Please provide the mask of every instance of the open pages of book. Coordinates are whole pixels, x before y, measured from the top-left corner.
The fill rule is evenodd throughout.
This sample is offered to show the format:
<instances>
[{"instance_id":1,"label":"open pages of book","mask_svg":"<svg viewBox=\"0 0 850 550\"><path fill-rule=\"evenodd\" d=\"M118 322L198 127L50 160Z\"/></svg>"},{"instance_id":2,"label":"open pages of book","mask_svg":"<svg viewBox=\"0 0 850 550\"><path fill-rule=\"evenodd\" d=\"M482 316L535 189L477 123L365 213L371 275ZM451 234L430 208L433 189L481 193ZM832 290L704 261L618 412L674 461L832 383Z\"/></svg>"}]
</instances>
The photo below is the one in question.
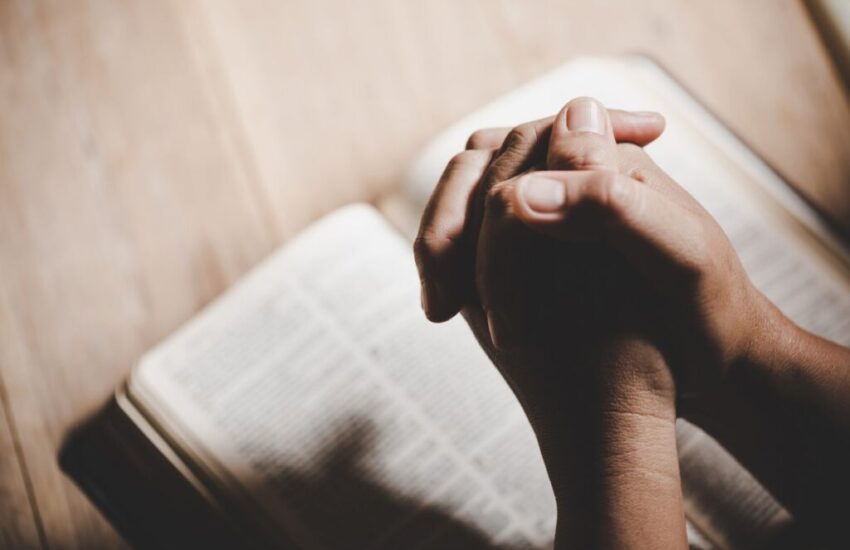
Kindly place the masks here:
<instances>
[{"instance_id":1,"label":"open pages of book","mask_svg":"<svg viewBox=\"0 0 850 550\"><path fill-rule=\"evenodd\" d=\"M507 95L462 120L434 139L409 169L401 199L387 202L398 226L409 233L449 158L463 148L471 132L483 127L507 127L557 113L570 98L592 95L611 108L660 111L668 119L664 135L647 149L655 161L702 203L727 232L754 283L793 320L812 332L850 346L850 256L815 213L772 170L663 71L647 59L637 57L613 59L580 58ZM676 426L688 517L720 547L753 548L788 526L791 517L715 441L684 420Z\"/></svg>"},{"instance_id":2,"label":"open pages of book","mask_svg":"<svg viewBox=\"0 0 850 550\"><path fill-rule=\"evenodd\" d=\"M542 548L550 546L555 523L554 501L533 433L512 394L460 319L441 325L428 324L421 311L417 276L409 244L371 206L355 205L339 210L310 227L256 269L188 325L152 351L142 361L131 377L130 394L229 494L240 497L251 514L264 517L272 538L276 529L304 548L490 548L494 546Z\"/></svg>"}]
</instances>

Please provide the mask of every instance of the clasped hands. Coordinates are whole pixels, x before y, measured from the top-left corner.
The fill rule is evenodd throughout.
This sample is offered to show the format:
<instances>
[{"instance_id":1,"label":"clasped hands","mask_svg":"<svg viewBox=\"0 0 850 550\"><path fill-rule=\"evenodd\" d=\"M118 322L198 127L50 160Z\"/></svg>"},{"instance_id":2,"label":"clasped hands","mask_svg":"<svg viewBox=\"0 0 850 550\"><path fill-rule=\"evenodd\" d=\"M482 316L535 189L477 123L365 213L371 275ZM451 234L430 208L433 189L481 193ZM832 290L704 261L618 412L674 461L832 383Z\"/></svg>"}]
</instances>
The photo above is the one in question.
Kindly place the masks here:
<instances>
[{"instance_id":1,"label":"clasped hands","mask_svg":"<svg viewBox=\"0 0 850 550\"><path fill-rule=\"evenodd\" d=\"M422 305L430 321L443 322L461 311L479 342L517 395L535 430L559 506L558 544L576 547L623 546L682 547L686 546L673 422L678 414L710 414L709 396L738 364L755 362L761 350L754 335L772 323L777 312L750 283L733 248L718 224L692 197L655 164L642 148L660 136L666 123L660 114L609 110L591 97L569 101L557 115L508 129L483 129L471 135L466 149L449 162L425 210L414 248L422 286Z\"/></svg>"},{"instance_id":2,"label":"clasped hands","mask_svg":"<svg viewBox=\"0 0 850 550\"><path fill-rule=\"evenodd\" d=\"M523 124L512 129L484 129L471 135L466 149L450 161L427 206L414 247L422 285L422 306L431 321L442 322L462 311L479 341L517 392L523 394L526 379L543 373L549 387L554 379L579 377L599 390L618 385L644 383L650 391L681 407L699 407L699 398L732 367L760 351L753 347L774 309L752 285L726 235L716 222L692 197L655 164L642 148L660 136L666 123L659 113L606 110L596 99L579 98L569 102L556 116Z\"/></svg>"}]
</instances>

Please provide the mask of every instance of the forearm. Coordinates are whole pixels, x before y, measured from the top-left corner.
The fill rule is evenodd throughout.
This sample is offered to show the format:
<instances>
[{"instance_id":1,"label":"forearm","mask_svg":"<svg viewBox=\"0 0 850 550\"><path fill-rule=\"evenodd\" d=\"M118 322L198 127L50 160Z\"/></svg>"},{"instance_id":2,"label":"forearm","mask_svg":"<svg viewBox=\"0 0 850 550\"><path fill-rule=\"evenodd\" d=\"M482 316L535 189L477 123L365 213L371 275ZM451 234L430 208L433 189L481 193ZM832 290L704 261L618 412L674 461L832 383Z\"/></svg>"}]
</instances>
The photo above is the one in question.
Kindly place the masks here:
<instances>
[{"instance_id":1,"label":"forearm","mask_svg":"<svg viewBox=\"0 0 850 550\"><path fill-rule=\"evenodd\" d=\"M770 305L763 317L760 333L765 336L753 345L746 357L730 369L723 383L708 400L704 416L695 420L732 452L802 522L812 524L813 530L824 533L835 532L838 520L846 519L847 510L830 504L845 500L850 484L850 384L850 350L807 333L789 321Z\"/></svg>"},{"instance_id":2,"label":"forearm","mask_svg":"<svg viewBox=\"0 0 850 550\"><path fill-rule=\"evenodd\" d=\"M594 364L594 371L603 375L594 380L575 380L558 386L576 388L564 399L554 402L552 410L536 412L540 421L535 426L558 503L557 548L686 548L685 529L675 435L675 411L672 404L672 395L659 395L643 374L635 378L633 369L627 377L635 379L621 383L608 384L617 372L629 372L627 366L604 367Z\"/></svg>"}]
</instances>

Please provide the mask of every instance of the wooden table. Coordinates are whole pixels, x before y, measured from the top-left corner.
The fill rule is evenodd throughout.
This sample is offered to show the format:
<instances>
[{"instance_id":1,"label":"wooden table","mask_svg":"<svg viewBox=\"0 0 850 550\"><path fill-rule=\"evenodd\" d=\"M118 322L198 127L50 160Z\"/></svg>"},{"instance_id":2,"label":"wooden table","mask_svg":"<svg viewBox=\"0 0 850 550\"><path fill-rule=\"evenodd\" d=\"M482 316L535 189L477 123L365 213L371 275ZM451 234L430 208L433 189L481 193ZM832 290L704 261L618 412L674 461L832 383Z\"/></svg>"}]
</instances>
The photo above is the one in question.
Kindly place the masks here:
<instances>
[{"instance_id":1,"label":"wooden table","mask_svg":"<svg viewBox=\"0 0 850 550\"><path fill-rule=\"evenodd\" d=\"M407 161L432 134L473 108L578 53L647 52L656 58L801 189L850 228L850 110L847 99L802 4L789 0L532 2L481 0L337 2L309 0L36 1L0 1L0 462L0 547L120 547L120 539L56 467L56 452L68 427L101 405L141 353L190 317L272 249L317 216L346 202L375 197L395 184Z\"/></svg>"}]
</instances>

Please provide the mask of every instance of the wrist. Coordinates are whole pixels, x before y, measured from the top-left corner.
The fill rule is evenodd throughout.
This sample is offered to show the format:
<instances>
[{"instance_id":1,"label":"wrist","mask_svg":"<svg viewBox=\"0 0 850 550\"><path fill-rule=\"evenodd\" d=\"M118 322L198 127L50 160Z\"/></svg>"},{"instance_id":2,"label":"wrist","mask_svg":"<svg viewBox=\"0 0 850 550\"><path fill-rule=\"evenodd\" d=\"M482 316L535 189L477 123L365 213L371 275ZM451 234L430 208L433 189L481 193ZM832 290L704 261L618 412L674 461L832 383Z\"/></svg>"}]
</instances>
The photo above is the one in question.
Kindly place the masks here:
<instances>
[{"instance_id":1,"label":"wrist","mask_svg":"<svg viewBox=\"0 0 850 550\"><path fill-rule=\"evenodd\" d=\"M730 421L727 411L736 409L744 388L757 379L762 386L767 377L773 377L776 366L782 357L789 355L800 330L758 290L749 283L747 290L741 294L733 307L737 312L746 314L743 318L739 315L729 315L722 324L723 330L717 332L720 337L706 348L717 352L705 352L707 359L702 365L697 361L697 368L691 376L691 383L677 389L677 413L684 418L705 428Z\"/></svg>"},{"instance_id":2,"label":"wrist","mask_svg":"<svg viewBox=\"0 0 850 550\"><path fill-rule=\"evenodd\" d=\"M799 327L759 292L755 291L756 299L750 304L751 321L736 355L723 366L717 382L705 387L686 408L682 416L698 424L720 425L734 422L731 412L748 410L753 403L768 396L772 399L787 399L788 406L802 399L826 380L834 379L834 368L850 366L850 349L821 338Z\"/></svg>"},{"instance_id":3,"label":"wrist","mask_svg":"<svg viewBox=\"0 0 850 550\"><path fill-rule=\"evenodd\" d=\"M847 381L850 370L850 349L809 332L796 324L771 303L765 299L769 306L763 318L762 335L756 339L747 354L736 365L730 376L730 383L750 388L750 393L757 391L783 401L788 409L801 405L811 412L814 402L819 407L831 408L850 418L850 409L847 405L846 394Z\"/></svg>"},{"instance_id":4,"label":"wrist","mask_svg":"<svg viewBox=\"0 0 850 550\"><path fill-rule=\"evenodd\" d=\"M594 548L648 547L657 548L685 548L683 505L675 436L675 419L671 414L659 416L609 408L600 412L594 435L585 436L580 443L587 446L578 457L575 451L555 457L549 456L546 460L558 504L557 547ZM644 529L651 524L655 529Z\"/></svg>"},{"instance_id":5,"label":"wrist","mask_svg":"<svg viewBox=\"0 0 850 550\"><path fill-rule=\"evenodd\" d=\"M802 335L802 330L786 316L760 292L755 291L754 319L741 352L730 364L725 378L732 380L743 378L750 378L754 375L764 376L773 373L782 366L792 361Z\"/></svg>"},{"instance_id":6,"label":"wrist","mask_svg":"<svg viewBox=\"0 0 850 550\"><path fill-rule=\"evenodd\" d=\"M675 434L675 395L672 377L660 353L645 341L632 337L607 342L605 346L594 346L595 352L571 359L571 375L558 386L569 393L552 400L549 410L536 409L532 419L557 500L559 513L558 546L591 547L675 547L684 529L681 508L681 494ZM644 532L639 525L663 525L664 540L640 540L632 537Z\"/></svg>"}]
</instances>

